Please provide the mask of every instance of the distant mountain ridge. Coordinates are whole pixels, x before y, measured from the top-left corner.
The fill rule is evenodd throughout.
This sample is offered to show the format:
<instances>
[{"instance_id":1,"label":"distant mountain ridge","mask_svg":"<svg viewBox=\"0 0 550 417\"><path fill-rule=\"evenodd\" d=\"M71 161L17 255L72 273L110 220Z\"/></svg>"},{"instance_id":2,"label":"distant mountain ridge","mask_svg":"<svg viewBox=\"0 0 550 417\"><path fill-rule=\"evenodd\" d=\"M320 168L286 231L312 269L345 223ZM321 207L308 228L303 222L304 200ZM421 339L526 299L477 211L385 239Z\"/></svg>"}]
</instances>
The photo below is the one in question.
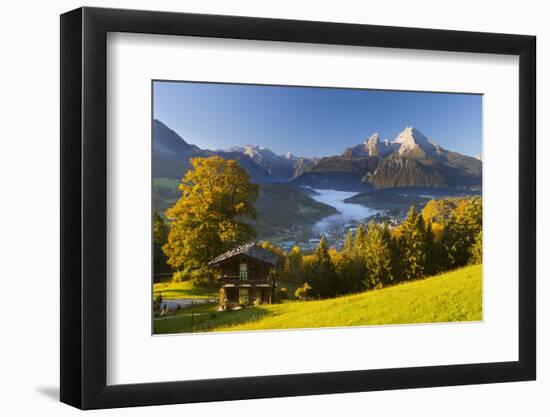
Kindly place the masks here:
<instances>
[{"instance_id":1,"label":"distant mountain ridge","mask_svg":"<svg viewBox=\"0 0 550 417\"><path fill-rule=\"evenodd\" d=\"M293 180L298 184L327 188L338 186L342 189L357 190L372 188L419 187L467 187L480 186L482 179L482 165L479 159L446 150L412 126L407 126L393 141L381 140L378 133L372 134L364 143L347 149L339 156L323 158L307 172ZM347 181L341 181L347 176Z\"/></svg>"},{"instance_id":2,"label":"distant mountain ridge","mask_svg":"<svg viewBox=\"0 0 550 417\"><path fill-rule=\"evenodd\" d=\"M285 182L294 177L294 165L296 160L299 159L291 155L285 156L276 155L273 151L264 147L250 145L246 145L243 147L238 147L236 146L228 148L225 152L232 153L240 153L249 157L257 164L270 174L272 181Z\"/></svg>"},{"instance_id":3,"label":"distant mountain ridge","mask_svg":"<svg viewBox=\"0 0 550 417\"><path fill-rule=\"evenodd\" d=\"M283 156L277 155L267 148L251 145L246 145L242 147L235 146L222 150L208 150L202 149L195 145L189 144L180 136L161 121L153 119L153 177L157 178L161 177L181 179L190 166L189 160L195 157L205 157L217 155L227 159L237 160L240 166L247 171L253 182L262 183L289 182L297 176L305 172L318 161L318 158L305 158L294 156L290 152Z\"/></svg>"},{"instance_id":4,"label":"distant mountain ridge","mask_svg":"<svg viewBox=\"0 0 550 417\"><path fill-rule=\"evenodd\" d=\"M316 188L359 191L372 188L415 187L461 187L480 186L482 179L482 163L479 159L446 150L412 126L408 126L392 140L381 140L378 133L373 134L361 144L347 149L340 155L321 158L300 158L289 153L279 156L269 149L254 145L236 146L223 150L204 150L194 145L189 144L175 132L158 120L153 120L153 177L166 177L180 180L190 167L189 160L193 157L218 155L224 158L237 160L240 166L247 171L254 183L288 183Z\"/></svg>"}]
</instances>

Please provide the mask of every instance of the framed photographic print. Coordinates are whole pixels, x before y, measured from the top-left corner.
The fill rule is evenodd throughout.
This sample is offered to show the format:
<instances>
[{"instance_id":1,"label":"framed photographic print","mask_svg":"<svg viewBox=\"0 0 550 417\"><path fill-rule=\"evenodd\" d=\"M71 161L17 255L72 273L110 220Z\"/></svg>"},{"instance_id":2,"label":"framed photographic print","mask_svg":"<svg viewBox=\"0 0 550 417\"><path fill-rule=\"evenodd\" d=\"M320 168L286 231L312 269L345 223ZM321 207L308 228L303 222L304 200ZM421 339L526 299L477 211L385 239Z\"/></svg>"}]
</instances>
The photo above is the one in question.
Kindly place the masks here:
<instances>
[{"instance_id":1,"label":"framed photographic print","mask_svg":"<svg viewBox=\"0 0 550 417\"><path fill-rule=\"evenodd\" d=\"M530 36L145 11L82 8L61 15L61 239L61 401L85 409L531 380L536 376L535 257L535 38Z\"/></svg>"}]
</instances>

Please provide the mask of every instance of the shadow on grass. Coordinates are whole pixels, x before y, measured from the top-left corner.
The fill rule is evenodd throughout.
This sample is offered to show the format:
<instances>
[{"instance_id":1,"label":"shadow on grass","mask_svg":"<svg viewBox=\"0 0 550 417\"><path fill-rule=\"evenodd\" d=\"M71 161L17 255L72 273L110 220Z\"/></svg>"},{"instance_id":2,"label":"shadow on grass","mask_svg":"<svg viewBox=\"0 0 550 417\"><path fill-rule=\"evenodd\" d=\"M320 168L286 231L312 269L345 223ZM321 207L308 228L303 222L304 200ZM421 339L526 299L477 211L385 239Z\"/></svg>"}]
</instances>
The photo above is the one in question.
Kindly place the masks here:
<instances>
[{"instance_id":1,"label":"shadow on grass","mask_svg":"<svg viewBox=\"0 0 550 417\"><path fill-rule=\"evenodd\" d=\"M207 332L217 328L221 328L263 319L269 314L267 310L260 307L249 307L236 311L221 312L215 311L217 305L212 305L206 312L199 315L192 315L190 310L186 308L185 313L171 319L159 320L154 320L154 334L186 333Z\"/></svg>"}]
</instances>

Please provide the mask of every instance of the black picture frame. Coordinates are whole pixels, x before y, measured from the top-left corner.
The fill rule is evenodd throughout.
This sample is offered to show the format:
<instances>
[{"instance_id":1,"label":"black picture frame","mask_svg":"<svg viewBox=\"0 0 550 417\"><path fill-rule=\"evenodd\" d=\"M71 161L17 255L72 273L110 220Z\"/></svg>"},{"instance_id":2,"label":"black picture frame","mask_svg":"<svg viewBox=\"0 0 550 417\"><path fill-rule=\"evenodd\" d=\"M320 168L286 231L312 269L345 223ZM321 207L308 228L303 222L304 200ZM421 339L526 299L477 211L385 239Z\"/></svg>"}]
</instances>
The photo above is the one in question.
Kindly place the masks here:
<instances>
[{"instance_id":1,"label":"black picture frame","mask_svg":"<svg viewBox=\"0 0 550 417\"><path fill-rule=\"evenodd\" d=\"M61 15L61 361L61 401L79 408L89 409L276 397L533 380L536 376L536 93L536 38L532 36L303 21L148 11L93 8L84 7ZM107 180L106 41L108 32L120 32L345 45L517 55L519 59L519 294L519 361L506 362L281 375L107 386L107 288L106 275L107 203Z\"/></svg>"}]
</instances>

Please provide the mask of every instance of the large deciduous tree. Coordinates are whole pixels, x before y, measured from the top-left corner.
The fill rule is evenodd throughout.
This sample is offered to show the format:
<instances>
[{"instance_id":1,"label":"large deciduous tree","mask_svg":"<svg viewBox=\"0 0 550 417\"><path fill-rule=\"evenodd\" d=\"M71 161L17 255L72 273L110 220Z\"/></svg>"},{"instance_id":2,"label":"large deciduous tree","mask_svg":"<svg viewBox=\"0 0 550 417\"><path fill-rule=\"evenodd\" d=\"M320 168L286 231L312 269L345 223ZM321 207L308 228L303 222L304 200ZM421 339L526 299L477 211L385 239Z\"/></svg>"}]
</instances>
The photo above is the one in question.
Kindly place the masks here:
<instances>
[{"instance_id":1,"label":"large deciduous tree","mask_svg":"<svg viewBox=\"0 0 550 417\"><path fill-rule=\"evenodd\" d=\"M199 157L191 160L192 168L186 173L179 186L182 195L175 205L167 210L166 215L171 221L171 225L168 240L163 249L168 257L168 263L176 269L203 267L213 258L236 245L242 244L255 236L254 228L242 221L247 218L255 218L256 212L253 204L258 194L258 186L251 183L248 174L233 160L226 160L218 156L205 158Z\"/></svg>"}]
</instances>

